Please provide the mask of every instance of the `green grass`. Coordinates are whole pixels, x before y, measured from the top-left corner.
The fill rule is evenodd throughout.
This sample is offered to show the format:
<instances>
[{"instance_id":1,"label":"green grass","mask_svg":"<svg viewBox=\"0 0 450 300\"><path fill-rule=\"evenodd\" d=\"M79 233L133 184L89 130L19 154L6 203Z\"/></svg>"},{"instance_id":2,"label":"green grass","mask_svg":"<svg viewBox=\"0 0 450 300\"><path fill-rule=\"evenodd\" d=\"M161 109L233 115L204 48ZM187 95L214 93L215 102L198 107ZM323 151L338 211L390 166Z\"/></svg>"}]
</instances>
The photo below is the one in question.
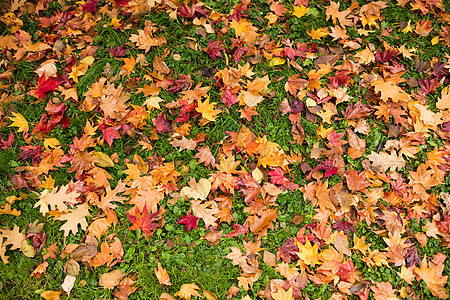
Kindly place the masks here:
<instances>
[{"instance_id":1,"label":"green grass","mask_svg":"<svg viewBox=\"0 0 450 300\"><path fill-rule=\"evenodd\" d=\"M72 49L69 53L47 50L38 58L15 58L16 49L4 50L0 43L0 74L11 70L12 80L1 79L0 84L17 95L24 95L14 105L30 124L30 132L39 121L49 100L56 97L68 107L65 116L72 120L68 128L57 126L42 138L15 133L16 141L10 149L0 150L0 205L5 205L7 196L21 196L24 200L16 201L12 207L21 211L21 216L1 215L0 230L17 225L24 232L35 219L45 224L46 241L43 249L32 258L27 258L19 251L6 250L9 260L0 276L0 299L41 299L40 294L46 290L59 291L65 276L64 265L70 256L48 259L47 271L39 278L29 276L42 261L47 247L55 243L62 249L66 244L84 242L85 232L81 230L65 238L60 228L63 223L48 215L44 217L35 206L42 188L38 187L15 189L8 176L16 174L18 169L33 167L30 159L18 160L23 146L44 144L43 138L57 138L68 162L48 173L55 181L55 187L75 183L80 190L87 189L101 197L105 191L86 182L86 173L75 179L75 172L68 172L75 137L81 138L87 120L96 127L104 121L101 108L86 113L79 108L91 86L102 77L113 78L115 88L122 84L132 106L141 106L147 98L136 89L153 83L162 84L160 110L152 109L146 116L147 125L134 136L124 134L109 147L105 142L88 150L118 156L114 166L102 168L113 177L109 181L112 188L127 178L126 165L138 154L145 162L161 157L164 163L174 163L177 171L182 174L176 181L178 192L187 185L191 177L196 179L209 178L216 168L198 163L196 150L181 150L171 145L174 132L162 132L151 142L153 149L142 151L138 141L155 133L154 120L162 113L171 122L178 117L181 108L170 108L170 104L180 100L182 94L169 91L172 82L149 79L155 57L162 57L171 72L166 79L179 79L181 74L191 76L195 86L210 87L208 94L221 112L214 121L201 126L196 111L188 121L193 125L187 139L193 139L205 133L205 140L196 147L209 147L218 164L231 132L237 132L245 126L258 137L277 143L284 152L301 154L302 162L290 164L286 177L302 187L317 180L302 170L306 164L313 169L329 157L311 158L311 151L316 143L326 149L329 141L318 136L317 131L321 125L341 133L353 125L342 114L350 102L339 103L332 124L325 124L319 116L315 122L305 110L300 113L299 124L304 129L305 139L300 146L292 136L290 114L283 115L279 110L282 101L295 99L285 89L286 80L298 73L304 80L319 56L332 54L331 47L339 47L349 61L356 61L354 55L365 47L382 52L386 50L384 43L392 47L417 48L412 60L396 55L393 62L372 62L356 74L350 74L355 83L346 90L353 104L360 101L376 106L376 102L366 98L374 89L367 80L367 75L389 76L392 69L402 71L401 78L423 79L434 76L431 71L421 73L414 61L448 62L449 48L442 41L431 46L431 39L439 34L444 23L432 12L424 15L408 6L404 8L390 2L381 12L381 18L368 36L360 35L361 22L346 28L351 41L356 39L363 47L351 50L329 36L314 40L307 34L311 29L328 28L336 25L325 15L327 1L311 1L306 16L297 19L288 12L274 24L268 26L265 16L272 11L266 1L253 1L243 15L266 38L253 46L256 52L270 54L269 41L282 46L290 41L295 50L297 42L316 45L322 50L314 57L296 57L295 62L305 70L300 71L286 63L273 67L264 56L259 64L251 64L255 75L240 82L245 91L247 81L267 75L271 81L268 87L269 94L256 108L257 115L250 121L240 117L243 106L236 104L226 108L222 103L220 87L215 77L208 78L201 72L204 67L220 70L239 67L251 59L246 55L236 64L232 58L231 41L236 38L234 29L222 30L233 17L228 15L240 1L208 1L205 6L227 17L213 24L216 33L198 34L204 27L193 25L193 19L178 16L175 21L169 17L169 7L149 9L137 20L127 22L131 15L125 8L113 7L124 27L116 30L110 26L111 17L98 9L113 2L101 0L94 17L83 13L78 2L50 2L38 13L21 13L22 30L30 34L32 43L44 41L43 37L59 32L55 37ZM80 272L70 296L62 295L61 299L114 299L117 289L109 290L99 286L99 276L117 268L128 275L137 274L136 284L137 290L129 299L158 299L162 293L175 294L183 284L196 283L202 289L213 292L220 299L226 299L229 286L238 286L241 269L226 258L232 246L244 250L244 243L257 241L257 234L249 233L230 238L222 237L218 245L208 246L205 236L210 230L204 228L204 221L200 220L197 228L185 233L185 226L177 223L185 215L192 212L189 199L172 200L177 194L167 193L159 206L164 209L164 224L147 240L141 230L131 230L127 212L134 205L126 203L115 203L118 223L102 236L101 243L109 233L116 235L122 243L125 255L113 268L102 266L96 268L80 263ZM271 279L286 279L262 260L263 249L276 255L289 238L295 238L299 230L306 226L306 234L313 234L309 227L315 226L318 211L300 190L284 191L276 198L277 219L260 242L261 251L256 255L262 275L247 292L242 286L235 300L247 295L252 299L258 299L258 292L263 291ZM77 58L76 67L87 54L96 57L78 83L67 81L41 101L26 92L36 89L38 80L35 70L46 60L55 58L59 76L70 74L65 70L69 57ZM407 229L401 234L415 244L421 259L426 257L428 261L437 253L450 254L442 236L429 237L425 247L418 247L416 233L425 231L426 220L431 222L433 214L419 220L407 217L411 207L393 206L381 198L376 209L377 213L396 211ZM410 288L419 298L432 299L432 295L424 281L416 281L411 286L399 277L400 267L393 264L369 267L357 252L353 250L351 259L364 280L374 285L378 282L390 282L395 289ZM383 237L385 225L379 217L369 226L352 215L362 209L365 199L360 191L351 193L360 196L360 206L354 206L349 212L335 211L330 217L329 225L338 220L355 222L354 231L349 233L349 245L353 247L353 236L366 236L372 250L385 251L387 245ZM346 169L365 170L369 153L384 151L381 146L389 140L386 122L373 114L365 119L370 127L369 134L357 134L366 141L365 153L353 160L346 152L341 157ZM406 166L390 177L400 176L410 185L409 172L414 171L427 160L426 152L448 147L448 140L434 132L425 138L414 159L406 158ZM225 235L234 230L233 224L243 225L249 215L242 186L246 184L241 179L233 194L219 189L210 193L209 199L226 194L234 200L231 209L235 221L230 224L222 222L218 228ZM152 47L145 53L129 37L149 25L156 27L152 37L164 36L168 42L160 47ZM267 172L275 168L256 166L259 158L242 149L232 153L240 164L238 168L250 173L257 167L264 173L263 184L271 179ZM62 18L75 19L78 14L94 25L87 38L93 42L84 42L83 21L62 24L59 19L46 29L39 25L43 20L63 11L75 11ZM126 57L144 58L129 76L119 75L124 61L111 55L110 49L123 45L127 52ZM339 289L330 284L316 285L310 280L302 292L303 297L328 299ZM433 21L433 31L427 36L401 32L399 24L411 20L411 26L424 19ZM225 54L213 61L204 50L210 41L221 40L226 47ZM0 128L4 140L15 127L8 127L12 109L9 103L1 103L0 117L5 110L5 126ZM153 270L158 267L159 261L171 278L172 286L161 286ZM447 80L435 92L424 96L429 109L434 112L443 87L449 85ZM447 174L443 182L427 190L438 195L450 191L450 178ZM79 102L64 100L60 91L75 86ZM346 190L347 181L341 174L327 177L329 189L342 182ZM92 202L88 224L104 214ZM336 69L319 79L324 90L331 88L329 77L336 75ZM132 124L126 120L107 120L108 124L127 126ZM400 83L408 94L417 93L421 87L410 88L406 83ZM10 26L0 20L0 31L11 35ZM65 29L82 30L82 35L65 36ZM450 262L447 258L442 275L450 274ZM340 1L340 11L350 7L350 2ZM392 182L382 184L386 193L392 188ZM281 1L290 11L294 1ZM99 141L103 138L99 128L93 138ZM301 100L317 97L317 89ZM389 36L381 35L388 27L393 29ZM298 226L292 221L299 216L303 218ZM307 266L311 275L318 267ZM342 56L334 66L343 65ZM322 250L332 246L321 243ZM411 125L405 132L414 132ZM197 42L198 50L190 48ZM448 161L441 167L448 169ZM358 299L355 294L348 299ZM367 3L359 0L361 6Z\"/></svg>"}]
</instances>

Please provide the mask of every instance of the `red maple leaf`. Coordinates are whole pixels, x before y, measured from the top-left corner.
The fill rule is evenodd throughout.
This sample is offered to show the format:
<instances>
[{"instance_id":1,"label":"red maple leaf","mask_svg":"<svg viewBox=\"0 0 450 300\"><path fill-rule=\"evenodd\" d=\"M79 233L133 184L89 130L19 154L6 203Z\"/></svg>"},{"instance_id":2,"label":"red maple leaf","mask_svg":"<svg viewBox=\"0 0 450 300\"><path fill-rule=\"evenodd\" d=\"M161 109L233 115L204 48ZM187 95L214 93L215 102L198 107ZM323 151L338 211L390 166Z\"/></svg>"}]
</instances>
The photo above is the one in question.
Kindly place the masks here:
<instances>
[{"instance_id":1,"label":"red maple leaf","mask_svg":"<svg viewBox=\"0 0 450 300\"><path fill-rule=\"evenodd\" d=\"M217 57L223 57L221 52L219 51L225 50L225 48L222 43L221 41L215 41L209 40L208 42L208 46L205 48L203 50L208 53L208 54L212 59L216 61L217 59Z\"/></svg>"},{"instance_id":2,"label":"red maple leaf","mask_svg":"<svg viewBox=\"0 0 450 300\"><path fill-rule=\"evenodd\" d=\"M229 89L225 88L222 92L222 96L221 99L224 104L228 107L231 107L232 105L237 103L238 101L237 97L231 92L230 93Z\"/></svg>"},{"instance_id":3,"label":"red maple leaf","mask_svg":"<svg viewBox=\"0 0 450 300\"><path fill-rule=\"evenodd\" d=\"M330 159L328 159L324 161L313 170L325 170L325 177L329 177L333 175L337 174L338 169L334 165L332 160Z\"/></svg>"},{"instance_id":4,"label":"red maple leaf","mask_svg":"<svg viewBox=\"0 0 450 300\"><path fill-rule=\"evenodd\" d=\"M110 127L103 129L101 127L101 129L103 136L104 141L111 147L112 144L114 139L118 139L122 137L121 136L118 131L121 127L122 126L118 125L116 126ZM105 126L106 128L106 125Z\"/></svg>"},{"instance_id":5,"label":"red maple leaf","mask_svg":"<svg viewBox=\"0 0 450 300\"><path fill-rule=\"evenodd\" d=\"M197 229L197 223L199 219L199 217L194 216L189 213L182 217L177 223L178 224L183 224L186 226L185 231L186 232L187 232L194 228L195 229Z\"/></svg>"},{"instance_id":6,"label":"red maple leaf","mask_svg":"<svg viewBox=\"0 0 450 300\"><path fill-rule=\"evenodd\" d=\"M5 140L1 139L0 142L0 149L6 150L7 149L11 148L15 141L15 136L11 131L10 129L10 134L9 134L7 139ZM3 137L3 136L4 135L0 136Z\"/></svg>"},{"instance_id":7,"label":"red maple leaf","mask_svg":"<svg viewBox=\"0 0 450 300\"><path fill-rule=\"evenodd\" d=\"M58 125L60 125L64 128L67 128L70 124L70 119L63 115L67 109L64 103L56 104L49 102L45 108L48 113L43 113L39 122L35 127L32 132L32 134L39 133L49 133L52 129Z\"/></svg>"},{"instance_id":8,"label":"red maple leaf","mask_svg":"<svg viewBox=\"0 0 450 300\"><path fill-rule=\"evenodd\" d=\"M39 77L38 83L38 87L35 93L37 95L43 100L45 98L45 94L48 92L55 90L55 89L58 85L62 83L62 81L53 80L55 79L51 77L50 77L46 79L45 74L44 72L40 78Z\"/></svg>"},{"instance_id":9,"label":"red maple leaf","mask_svg":"<svg viewBox=\"0 0 450 300\"><path fill-rule=\"evenodd\" d=\"M277 167L275 169L268 172L268 173L271 177L270 179L271 183L276 184L283 184L284 180L286 179L284 175L284 173L281 168Z\"/></svg>"},{"instance_id":10,"label":"red maple leaf","mask_svg":"<svg viewBox=\"0 0 450 300\"><path fill-rule=\"evenodd\" d=\"M127 216L130 221L130 222L134 225L127 229L132 230L134 230L141 229L147 239L151 237L153 233L153 230L162 225L158 223L152 223L154 217L156 217L159 213L160 212L151 213L153 214L148 214L148 209L147 211L146 203L143 208L143 212L141 213L138 207L136 205L135 210L136 214L134 216L128 213L127 212Z\"/></svg>"},{"instance_id":11,"label":"red maple leaf","mask_svg":"<svg viewBox=\"0 0 450 300\"><path fill-rule=\"evenodd\" d=\"M158 133L160 133L164 131L167 132L171 131L171 121L170 121L166 119L163 113L159 115L158 116L156 119L153 119L154 125L155 123L155 128Z\"/></svg>"},{"instance_id":12,"label":"red maple leaf","mask_svg":"<svg viewBox=\"0 0 450 300\"><path fill-rule=\"evenodd\" d=\"M37 146L23 146L19 148L23 150L22 152L19 156L18 159L20 160L24 160L30 158L32 159L33 164L39 163L41 151L41 146L39 145L35 145Z\"/></svg>"},{"instance_id":13,"label":"red maple leaf","mask_svg":"<svg viewBox=\"0 0 450 300\"><path fill-rule=\"evenodd\" d=\"M82 9L84 13L89 12L96 12L96 10L99 0L88 0L86 4L82 6Z\"/></svg>"},{"instance_id":14,"label":"red maple leaf","mask_svg":"<svg viewBox=\"0 0 450 300\"><path fill-rule=\"evenodd\" d=\"M235 61L236 65L238 62L242 57L249 49L248 47L238 47L235 51L233 55L230 57Z\"/></svg>"}]
</instances>

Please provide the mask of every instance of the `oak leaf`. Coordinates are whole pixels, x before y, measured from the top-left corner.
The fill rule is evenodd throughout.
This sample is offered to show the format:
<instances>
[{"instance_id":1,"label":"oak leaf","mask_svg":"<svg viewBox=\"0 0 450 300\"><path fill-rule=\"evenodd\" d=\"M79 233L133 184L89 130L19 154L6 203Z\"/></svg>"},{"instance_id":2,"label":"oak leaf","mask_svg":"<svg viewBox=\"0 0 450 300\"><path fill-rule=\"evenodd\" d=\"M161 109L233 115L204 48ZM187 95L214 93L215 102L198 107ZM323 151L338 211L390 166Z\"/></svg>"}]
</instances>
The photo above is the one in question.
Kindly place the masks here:
<instances>
[{"instance_id":1,"label":"oak leaf","mask_svg":"<svg viewBox=\"0 0 450 300\"><path fill-rule=\"evenodd\" d=\"M90 216L89 209L89 205L86 203L79 205L75 208L68 211L68 213L59 216L54 219L61 221L68 221L59 228L64 231L64 236L68 236L71 231L75 234L78 232L78 225L80 225L82 230L86 230L88 225L87 221L86 221L85 217Z\"/></svg>"},{"instance_id":2,"label":"oak leaf","mask_svg":"<svg viewBox=\"0 0 450 300\"><path fill-rule=\"evenodd\" d=\"M12 245L10 249L11 250L20 249L25 238L25 234L21 232L19 226L15 225L14 226L12 230L8 229L0 229L0 244L2 244L2 246L11 245ZM7 240L2 243L3 238L7 238L5 239Z\"/></svg>"},{"instance_id":3,"label":"oak leaf","mask_svg":"<svg viewBox=\"0 0 450 300\"><path fill-rule=\"evenodd\" d=\"M66 185L59 188L61 189L55 188L49 194L48 190L45 190L41 193L39 201L35 203L34 208L40 206L40 211L44 216L49 210L49 206L51 211L58 209L59 212L68 212L68 207L64 202L72 204L76 204L78 203L76 199L81 194L75 190L69 193L67 193L69 186Z\"/></svg>"},{"instance_id":4,"label":"oak leaf","mask_svg":"<svg viewBox=\"0 0 450 300\"><path fill-rule=\"evenodd\" d=\"M368 158L372 163L372 167L382 172L386 172L389 168L391 170L389 171L394 171L399 170L405 166L406 162L402 157L397 156L397 154L395 151L391 151L391 155L385 152L375 153L377 152L372 151L370 155L367 156Z\"/></svg>"},{"instance_id":5,"label":"oak leaf","mask_svg":"<svg viewBox=\"0 0 450 300\"><path fill-rule=\"evenodd\" d=\"M201 218L205 223L205 228L208 228L210 226L217 226L216 222L218 218L214 216L215 214L219 213L219 210L216 203L213 201L208 201L204 203L203 203L199 200L191 200L191 208L195 216Z\"/></svg>"}]
</instances>

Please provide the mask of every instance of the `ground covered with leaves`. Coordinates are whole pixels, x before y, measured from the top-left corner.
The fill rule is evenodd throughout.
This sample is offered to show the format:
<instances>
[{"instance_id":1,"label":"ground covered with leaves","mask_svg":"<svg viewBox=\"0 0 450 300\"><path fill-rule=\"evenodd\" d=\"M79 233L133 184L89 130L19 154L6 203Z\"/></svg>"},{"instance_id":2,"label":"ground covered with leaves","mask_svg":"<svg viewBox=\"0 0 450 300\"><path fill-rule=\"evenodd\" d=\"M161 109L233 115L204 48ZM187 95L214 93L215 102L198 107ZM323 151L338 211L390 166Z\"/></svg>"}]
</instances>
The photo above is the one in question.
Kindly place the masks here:
<instances>
[{"instance_id":1,"label":"ground covered with leaves","mask_svg":"<svg viewBox=\"0 0 450 300\"><path fill-rule=\"evenodd\" d=\"M264 1L91 0L85 1L14 0L0 2L0 222L0 299L253 299L447 299L449 294L450 255L450 89L450 5L441 0L353 1L268 0Z\"/></svg>"}]
</instances>

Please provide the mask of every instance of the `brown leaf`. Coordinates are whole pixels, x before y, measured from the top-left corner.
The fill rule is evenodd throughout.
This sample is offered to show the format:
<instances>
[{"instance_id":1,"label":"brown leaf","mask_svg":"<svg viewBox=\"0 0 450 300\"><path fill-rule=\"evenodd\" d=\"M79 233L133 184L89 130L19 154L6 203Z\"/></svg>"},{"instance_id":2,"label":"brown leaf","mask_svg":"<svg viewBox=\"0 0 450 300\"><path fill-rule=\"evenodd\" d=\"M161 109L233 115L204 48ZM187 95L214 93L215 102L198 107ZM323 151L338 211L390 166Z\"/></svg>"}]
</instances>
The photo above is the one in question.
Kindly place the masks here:
<instances>
[{"instance_id":1,"label":"brown leaf","mask_svg":"<svg viewBox=\"0 0 450 300\"><path fill-rule=\"evenodd\" d=\"M268 265L272 267L276 267L277 263L277 260L276 255L270 252L265 250L263 253L263 261Z\"/></svg>"},{"instance_id":2,"label":"brown leaf","mask_svg":"<svg viewBox=\"0 0 450 300\"><path fill-rule=\"evenodd\" d=\"M122 279L125 275L120 269L116 269L116 270L106 273L102 274L99 280L99 286L101 286L108 289L112 289L119 284Z\"/></svg>"},{"instance_id":3,"label":"brown leaf","mask_svg":"<svg viewBox=\"0 0 450 300\"><path fill-rule=\"evenodd\" d=\"M165 285L169 286L173 284L170 282L170 278L168 272L167 273L166 269L162 268L162 266L160 262L158 262L158 269L156 269L155 267L154 272L160 284L161 285Z\"/></svg>"},{"instance_id":4,"label":"brown leaf","mask_svg":"<svg viewBox=\"0 0 450 300\"><path fill-rule=\"evenodd\" d=\"M346 236L341 234L339 234L335 237L334 242L334 246L335 246L337 250L342 252L346 255L351 256L351 251L349 245L348 240Z\"/></svg>"}]
</instances>

